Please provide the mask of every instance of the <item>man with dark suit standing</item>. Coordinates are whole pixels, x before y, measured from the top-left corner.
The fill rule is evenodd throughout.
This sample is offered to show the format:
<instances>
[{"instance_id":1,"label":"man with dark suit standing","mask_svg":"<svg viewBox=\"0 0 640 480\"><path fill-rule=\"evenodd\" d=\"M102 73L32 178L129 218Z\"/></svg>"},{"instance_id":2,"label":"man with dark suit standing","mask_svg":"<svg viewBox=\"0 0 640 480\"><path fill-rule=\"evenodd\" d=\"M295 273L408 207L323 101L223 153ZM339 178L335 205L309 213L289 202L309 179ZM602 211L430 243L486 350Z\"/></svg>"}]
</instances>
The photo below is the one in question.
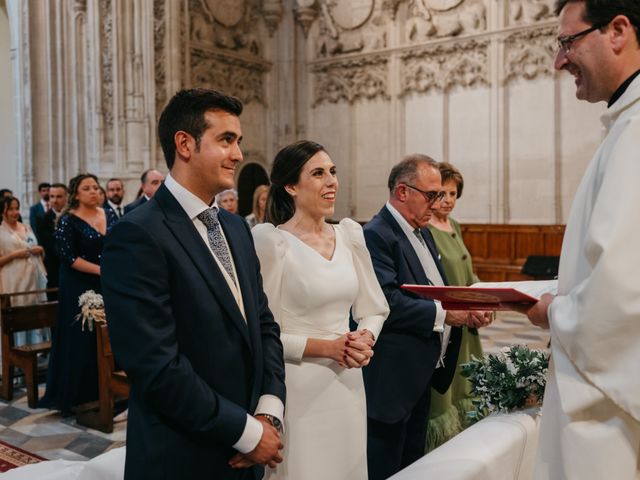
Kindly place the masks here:
<instances>
[{"instance_id":1,"label":"man with dark suit standing","mask_svg":"<svg viewBox=\"0 0 640 480\"><path fill-rule=\"evenodd\" d=\"M38 192L40 196L40 200L30 207L29 221L32 229L39 243L41 243L40 239L40 235L38 231L38 222L50 208L49 203L49 194L50 184L47 182L43 182L38 185Z\"/></svg>"},{"instance_id":2,"label":"man with dark suit standing","mask_svg":"<svg viewBox=\"0 0 640 480\"><path fill-rule=\"evenodd\" d=\"M141 193L138 198L124 207L124 212L125 214L142 205L152 198L164 180L164 175L156 169L148 169L143 172L141 176L141 185L140 189Z\"/></svg>"},{"instance_id":3,"label":"man with dark suit standing","mask_svg":"<svg viewBox=\"0 0 640 480\"><path fill-rule=\"evenodd\" d=\"M417 154L408 156L392 169L388 181L390 196L388 202L364 228L365 238L377 277L390 307L390 313L376 343L374 360L363 371L367 400L368 428L368 467L370 480L381 480L387 478L424 455L426 430L431 386L444 393L451 382L456 367L461 335L460 326L480 327L489 323L492 315L482 312L444 311L438 302L419 297L400 288L402 284L446 285L446 278L439 260L433 237L426 228L434 207L443 197L440 173L436 162L429 157Z\"/></svg>"},{"instance_id":4,"label":"man with dark suit standing","mask_svg":"<svg viewBox=\"0 0 640 480\"><path fill-rule=\"evenodd\" d=\"M57 222L67 204L68 198L68 191L67 186L61 183L53 183L49 190L49 209L42 217L38 217L37 222L37 227L40 234L39 243L45 250L44 263L47 273L47 288L58 288L59 284L59 272L60 262L56 247L54 235ZM50 292L46 294L49 301L57 300L57 292Z\"/></svg>"},{"instance_id":5,"label":"man with dark suit standing","mask_svg":"<svg viewBox=\"0 0 640 480\"><path fill-rule=\"evenodd\" d=\"M218 208L213 199L218 192L233 187L237 164L242 160L240 116L242 105L237 99L212 90L197 89L180 91L169 101L159 120L158 133L170 174L152 199L117 222L106 239L102 264L102 283L110 336L115 358L128 374L131 383L125 469L125 479L259 479L263 473L263 465L274 466L282 460L279 450L283 447L280 437L285 399L283 351L278 328L268 307L250 231L243 219Z\"/></svg>"},{"instance_id":6,"label":"man with dark suit standing","mask_svg":"<svg viewBox=\"0 0 640 480\"><path fill-rule=\"evenodd\" d=\"M106 184L106 200L103 206L106 210L111 210L118 220L124 215L123 199L124 197L124 186L122 182L119 178L110 178Z\"/></svg>"}]
</instances>

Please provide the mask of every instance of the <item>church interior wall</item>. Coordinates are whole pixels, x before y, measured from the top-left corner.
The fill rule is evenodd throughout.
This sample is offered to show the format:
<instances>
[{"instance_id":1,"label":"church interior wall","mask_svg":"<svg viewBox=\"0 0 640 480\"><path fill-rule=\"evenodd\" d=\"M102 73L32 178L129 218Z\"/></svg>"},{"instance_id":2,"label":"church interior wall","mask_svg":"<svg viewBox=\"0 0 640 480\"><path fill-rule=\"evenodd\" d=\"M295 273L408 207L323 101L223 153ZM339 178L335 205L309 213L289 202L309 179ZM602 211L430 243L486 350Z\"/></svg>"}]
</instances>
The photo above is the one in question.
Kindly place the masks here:
<instances>
[{"instance_id":1,"label":"church interior wall","mask_svg":"<svg viewBox=\"0 0 640 480\"><path fill-rule=\"evenodd\" d=\"M18 33L12 41L14 67L23 63L32 69L13 83L18 119L18 161L24 194L31 195L38 181L67 179L81 169L92 169L103 181L112 176L124 177L130 198L137 190L140 171L152 167L166 170L155 135L156 121L166 101L180 88L198 86L221 89L240 98L246 106L242 117L245 159L268 168L280 147L306 137L324 144L338 166L341 186L335 217L351 216L364 222L378 210L387 197L386 180L390 168L405 154L419 152L457 165L465 176L466 188L455 214L461 222L553 224L564 223L579 180L600 139L599 115L605 107L576 101L572 78L553 71L556 25L551 0L152 0L64 0L50 4L48 13L26 15L37 7L38 0L11 1Z\"/></svg>"},{"instance_id":2,"label":"church interior wall","mask_svg":"<svg viewBox=\"0 0 640 480\"><path fill-rule=\"evenodd\" d=\"M16 134L16 115L13 92L13 69L11 59L12 52L11 48L10 29L5 0L0 0L0 70L5 73L0 76L0 144L3 150L2 169L2 188L8 188L17 193L18 181L17 149Z\"/></svg>"}]
</instances>

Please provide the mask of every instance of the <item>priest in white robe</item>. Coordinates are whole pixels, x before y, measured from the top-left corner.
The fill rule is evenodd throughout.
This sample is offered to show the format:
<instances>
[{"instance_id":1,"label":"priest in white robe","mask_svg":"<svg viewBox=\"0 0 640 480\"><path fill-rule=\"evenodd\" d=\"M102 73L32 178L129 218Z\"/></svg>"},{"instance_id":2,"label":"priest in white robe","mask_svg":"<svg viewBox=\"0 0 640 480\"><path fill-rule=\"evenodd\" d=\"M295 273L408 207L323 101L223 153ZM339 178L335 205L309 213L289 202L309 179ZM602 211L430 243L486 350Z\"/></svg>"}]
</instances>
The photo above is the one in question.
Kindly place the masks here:
<instances>
[{"instance_id":1,"label":"priest in white robe","mask_svg":"<svg viewBox=\"0 0 640 480\"><path fill-rule=\"evenodd\" d=\"M543 480L580 479L605 479L628 480L640 478L640 225L640 3L636 0L557 0L555 9L559 15L559 49L555 63L556 70L565 70L575 77L577 98L591 102L608 101L608 109L602 117L606 136L591 162L577 191L568 222L561 253L558 296L545 295L527 314L533 323L551 329L552 357L544 403L535 478Z\"/></svg>"}]
</instances>

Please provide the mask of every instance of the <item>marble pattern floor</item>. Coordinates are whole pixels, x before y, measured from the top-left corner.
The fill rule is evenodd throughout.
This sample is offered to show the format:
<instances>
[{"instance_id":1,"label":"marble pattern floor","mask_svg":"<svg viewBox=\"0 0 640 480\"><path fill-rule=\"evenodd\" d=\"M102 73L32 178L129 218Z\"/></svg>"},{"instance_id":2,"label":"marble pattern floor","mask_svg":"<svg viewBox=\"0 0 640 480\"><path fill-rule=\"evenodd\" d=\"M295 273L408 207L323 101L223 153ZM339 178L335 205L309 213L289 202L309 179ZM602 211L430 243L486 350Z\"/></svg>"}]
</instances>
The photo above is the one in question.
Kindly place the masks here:
<instances>
[{"instance_id":1,"label":"marble pattern floor","mask_svg":"<svg viewBox=\"0 0 640 480\"><path fill-rule=\"evenodd\" d=\"M16 389L13 402L0 401L0 439L28 451L49 459L86 460L94 457L108 450L124 445L126 437L126 421L116 423L112 434L107 434L78 425L73 417L63 418L56 412L44 409L30 409L27 405L25 389ZM546 348L549 338L549 333L531 325L523 315L511 312L499 312L492 326L479 330L485 353L494 353L506 346L514 344L526 344L533 348ZM40 397L44 392L44 385L40 386Z\"/></svg>"},{"instance_id":2,"label":"marble pattern floor","mask_svg":"<svg viewBox=\"0 0 640 480\"><path fill-rule=\"evenodd\" d=\"M78 425L73 417L62 418L58 412L45 409L32 409L27 406L26 392L23 388L19 388L14 391L14 400L8 402L0 399L0 439L8 443L48 459L83 460L90 459L113 448L119 447L125 444L126 432L126 420L115 424L113 433L107 434ZM44 385L40 385L40 397L44 392Z\"/></svg>"}]
</instances>

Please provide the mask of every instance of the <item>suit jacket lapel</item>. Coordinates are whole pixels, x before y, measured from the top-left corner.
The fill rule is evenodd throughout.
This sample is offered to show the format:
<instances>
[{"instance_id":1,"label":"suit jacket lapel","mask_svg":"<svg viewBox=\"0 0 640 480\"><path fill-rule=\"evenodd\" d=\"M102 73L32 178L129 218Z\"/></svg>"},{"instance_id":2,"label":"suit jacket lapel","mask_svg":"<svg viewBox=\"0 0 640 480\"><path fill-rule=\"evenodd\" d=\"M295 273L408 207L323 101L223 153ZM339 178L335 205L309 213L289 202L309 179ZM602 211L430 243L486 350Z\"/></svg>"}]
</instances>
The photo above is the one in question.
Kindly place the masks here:
<instances>
[{"instance_id":1,"label":"suit jacket lapel","mask_svg":"<svg viewBox=\"0 0 640 480\"><path fill-rule=\"evenodd\" d=\"M384 206L380 212L381 217L385 220L397 237L401 250L417 284L427 285L429 281L425 273L421 263L410 241L405 234L401 227L388 209Z\"/></svg>"},{"instance_id":2,"label":"suit jacket lapel","mask_svg":"<svg viewBox=\"0 0 640 480\"><path fill-rule=\"evenodd\" d=\"M247 326L234 297L222 273L192 222L177 201L163 185L154 196L166 215L165 224L193 262L196 269L205 280L210 290L236 326L241 332L247 343L251 345Z\"/></svg>"}]
</instances>

